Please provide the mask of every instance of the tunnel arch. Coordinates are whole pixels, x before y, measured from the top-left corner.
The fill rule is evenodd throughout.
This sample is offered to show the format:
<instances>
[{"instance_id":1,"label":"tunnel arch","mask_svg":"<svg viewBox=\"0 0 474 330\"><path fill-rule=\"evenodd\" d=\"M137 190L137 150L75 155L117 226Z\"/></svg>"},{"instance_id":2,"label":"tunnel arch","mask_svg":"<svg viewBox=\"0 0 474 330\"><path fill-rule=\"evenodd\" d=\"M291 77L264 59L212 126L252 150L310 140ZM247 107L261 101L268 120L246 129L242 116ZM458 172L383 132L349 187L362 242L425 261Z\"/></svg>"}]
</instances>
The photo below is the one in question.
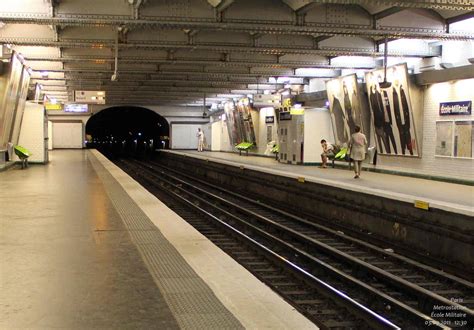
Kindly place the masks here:
<instances>
[{"instance_id":1,"label":"tunnel arch","mask_svg":"<svg viewBox=\"0 0 474 330\"><path fill-rule=\"evenodd\" d=\"M134 144L139 146L144 143L155 149L168 148L169 134L169 125L166 119L154 111L143 107L135 106L114 106L104 109L92 115L88 120L85 127L86 139L88 146L95 147L117 143L132 145Z\"/></svg>"}]
</instances>

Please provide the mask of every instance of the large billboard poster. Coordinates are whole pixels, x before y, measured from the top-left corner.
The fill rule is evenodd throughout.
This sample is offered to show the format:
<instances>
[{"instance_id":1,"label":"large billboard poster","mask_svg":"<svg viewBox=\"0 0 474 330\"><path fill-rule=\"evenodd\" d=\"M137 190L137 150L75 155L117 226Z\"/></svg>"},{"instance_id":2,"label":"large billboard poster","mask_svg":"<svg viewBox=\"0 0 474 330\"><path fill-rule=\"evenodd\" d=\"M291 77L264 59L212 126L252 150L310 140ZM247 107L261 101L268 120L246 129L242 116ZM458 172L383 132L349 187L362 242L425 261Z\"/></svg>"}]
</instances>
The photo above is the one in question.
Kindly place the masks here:
<instances>
[{"instance_id":1,"label":"large billboard poster","mask_svg":"<svg viewBox=\"0 0 474 330\"><path fill-rule=\"evenodd\" d=\"M19 96L20 83L23 67L23 65L15 53L13 53L11 58L10 67L10 72L2 105L3 111L0 112L0 147L5 148L7 144L10 134L14 112Z\"/></svg>"},{"instance_id":2,"label":"large billboard poster","mask_svg":"<svg viewBox=\"0 0 474 330\"><path fill-rule=\"evenodd\" d=\"M226 116L226 122L230 141L231 145L235 145L241 142L239 135L239 131L238 122L236 116L235 105L233 101L230 101L225 103L224 107L224 111Z\"/></svg>"},{"instance_id":3,"label":"large billboard poster","mask_svg":"<svg viewBox=\"0 0 474 330\"><path fill-rule=\"evenodd\" d=\"M406 64L401 64L387 68L387 81L391 82L391 86L387 88L381 88L380 84L383 80L385 70L381 69L366 73L366 82L369 101L376 138L377 152L381 154L408 156L419 156L420 152L417 140L412 106L408 81L408 73Z\"/></svg>"},{"instance_id":4,"label":"large billboard poster","mask_svg":"<svg viewBox=\"0 0 474 330\"><path fill-rule=\"evenodd\" d=\"M14 119L12 132L11 132L9 140L15 145L18 143L20 128L23 116L24 110L25 105L27 97L29 84L30 80L30 74L25 66L23 69L19 93L19 99L17 103Z\"/></svg>"},{"instance_id":5,"label":"large billboard poster","mask_svg":"<svg viewBox=\"0 0 474 330\"><path fill-rule=\"evenodd\" d=\"M245 98L238 101L237 106L240 121L241 135L243 141L252 143L256 144L256 139L254 127L251 113L252 109L248 98Z\"/></svg>"},{"instance_id":6,"label":"large billboard poster","mask_svg":"<svg viewBox=\"0 0 474 330\"><path fill-rule=\"evenodd\" d=\"M357 76L354 74L330 80L326 82L327 91L330 107L330 115L335 137L334 143L341 146L348 143L351 135L355 132L355 126L360 126L363 133L368 135L369 127L366 123L369 121L365 119L370 115L362 106L360 95L360 89L357 83Z\"/></svg>"}]
</instances>

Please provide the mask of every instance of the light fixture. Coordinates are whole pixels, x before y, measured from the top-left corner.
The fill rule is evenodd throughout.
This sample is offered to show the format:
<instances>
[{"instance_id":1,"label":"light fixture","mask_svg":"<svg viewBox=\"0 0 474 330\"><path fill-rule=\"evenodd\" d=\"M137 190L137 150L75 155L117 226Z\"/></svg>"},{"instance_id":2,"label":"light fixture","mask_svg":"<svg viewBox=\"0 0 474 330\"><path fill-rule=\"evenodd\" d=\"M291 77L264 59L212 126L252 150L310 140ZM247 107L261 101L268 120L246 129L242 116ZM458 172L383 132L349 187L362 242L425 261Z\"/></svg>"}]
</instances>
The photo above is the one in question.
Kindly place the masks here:
<instances>
[{"instance_id":1,"label":"light fixture","mask_svg":"<svg viewBox=\"0 0 474 330\"><path fill-rule=\"evenodd\" d=\"M444 69L452 68L455 66L451 63L440 63L440 67L442 67Z\"/></svg>"}]
</instances>

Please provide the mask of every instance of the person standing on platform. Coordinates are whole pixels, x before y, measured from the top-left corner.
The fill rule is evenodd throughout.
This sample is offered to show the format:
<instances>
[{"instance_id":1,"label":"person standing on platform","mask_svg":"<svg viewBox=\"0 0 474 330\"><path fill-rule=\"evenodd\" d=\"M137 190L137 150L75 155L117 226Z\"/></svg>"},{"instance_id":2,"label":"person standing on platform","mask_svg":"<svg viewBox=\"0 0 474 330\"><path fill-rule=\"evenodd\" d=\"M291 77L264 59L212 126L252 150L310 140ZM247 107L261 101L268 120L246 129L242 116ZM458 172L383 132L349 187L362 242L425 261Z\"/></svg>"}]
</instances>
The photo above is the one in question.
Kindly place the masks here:
<instances>
[{"instance_id":1,"label":"person standing on platform","mask_svg":"<svg viewBox=\"0 0 474 330\"><path fill-rule=\"evenodd\" d=\"M354 161L354 168L355 174L354 178L359 178L361 173L362 161L365 159L367 147L367 140L366 136L359 131L361 130L359 126L355 126L355 133L351 137L349 145L350 156Z\"/></svg>"},{"instance_id":2,"label":"person standing on platform","mask_svg":"<svg viewBox=\"0 0 474 330\"><path fill-rule=\"evenodd\" d=\"M198 138L198 152L202 152L203 151L204 141L204 134L201 129L202 128L198 128L197 136Z\"/></svg>"},{"instance_id":3,"label":"person standing on platform","mask_svg":"<svg viewBox=\"0 0 474 330\"><path fill-rule=\"evenodd\" d=\"M334 149L332 145L328 143L327 142L326 140L322 139L321 142L321 146L323 151L321 154L322 164L321 168L325 168L327 167L328 157L332 155L334 155Z\"/></svg>"}]
</instances>

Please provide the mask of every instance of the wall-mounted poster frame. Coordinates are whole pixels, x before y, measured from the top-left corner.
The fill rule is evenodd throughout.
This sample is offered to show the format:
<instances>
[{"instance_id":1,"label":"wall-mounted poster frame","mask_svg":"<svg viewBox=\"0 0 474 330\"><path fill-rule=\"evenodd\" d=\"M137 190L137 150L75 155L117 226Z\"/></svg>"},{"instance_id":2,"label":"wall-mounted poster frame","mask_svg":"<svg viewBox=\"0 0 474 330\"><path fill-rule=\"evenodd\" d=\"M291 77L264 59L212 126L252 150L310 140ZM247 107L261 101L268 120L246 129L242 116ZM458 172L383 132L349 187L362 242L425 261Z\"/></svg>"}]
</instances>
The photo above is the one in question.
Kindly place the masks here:
<instances>
[{"instance_id":1,"label":"wall-mounted poster frame","mask_svg":"<svg viewBox=\"0 0 474 330\"><path fill-rule=\"evenodd\" d=\"M435 156L441 158L474 159L474 120L462 119L457 120L440 120L436 122L436 143Z\"/></svg>"},{"instance_id":2,"label":"wall-mounted poster frame","mask_svg":"<svg viewBox=\"0 0 474 330\"><path fill-rule=\"evenodd\" d=\"M11 142L15 145L18 143L20 133L20 129L23 117L24 110L27 98L29 83L31 77L27 67L23 67L23 69L19 93L19 98L17 101L17 103L13 118L12 128L9 140Z\"/></svg>"},{"instance_id":3,"label":"wall-mounted poster frame","mask_svg":"<svg viewBox=\"0 0 474 330\"><path fill-rule=\"evenodd\" d=\"M10 71L8 76L8 80L4 94L2 103L0 106L0 148L5 148L9 139L11 131L14 112L17 105L17 101L19 97L21 77L23 69L23 65L20 59L13 50L11 57L10 66Z\"/></svg>"},{"instance_id":4,"label":"wall-mounted poster frame","mask_svg":"<svg viewBox=\"0 0 474 330\"><path fill-rule=\"evenodd\" d=\"M235 145L241 142L240 137L238 123L236 117L236 112L235 105L234 101L227 101L224 106L224 110L226 117L226 121L228 132L229 138L231 145Z\"/></svg>"},{"instance_id":5,"label":"wall-mounted poster frame","mask_svg":"<svg viewBox=\"0 0 474 330\"><path fill-rule=\"evenodd\" d=\"M375 132L377 151L380 155L411 156L417 157L421 156L421 152L416 134L415 121L415 112L411 101L407 65L405 63L392 66L387 68L386 80L392 84L387 88L381 88L380 84L384 79L384 69L379 69L366 73L366 83L370 109L371 109L373 125Z\"/></svg>"},{"instance_id":6,"label":"wall-mounted poster frame","mask_svg":"<svg viewBox=\"0 0 474 330\"><path fill-rule=\"evenodd\" d=\"M335 140L333 141L338 145L343 145L348 143L351 135L355 132L355 127L359 126L364 134L369 136L370 120L370 112L362 106L360 88L358 83L356 74L353 74L332 79L326 82L327 93L330 107L329 107Z\"/></svg>"}]
</instances>

